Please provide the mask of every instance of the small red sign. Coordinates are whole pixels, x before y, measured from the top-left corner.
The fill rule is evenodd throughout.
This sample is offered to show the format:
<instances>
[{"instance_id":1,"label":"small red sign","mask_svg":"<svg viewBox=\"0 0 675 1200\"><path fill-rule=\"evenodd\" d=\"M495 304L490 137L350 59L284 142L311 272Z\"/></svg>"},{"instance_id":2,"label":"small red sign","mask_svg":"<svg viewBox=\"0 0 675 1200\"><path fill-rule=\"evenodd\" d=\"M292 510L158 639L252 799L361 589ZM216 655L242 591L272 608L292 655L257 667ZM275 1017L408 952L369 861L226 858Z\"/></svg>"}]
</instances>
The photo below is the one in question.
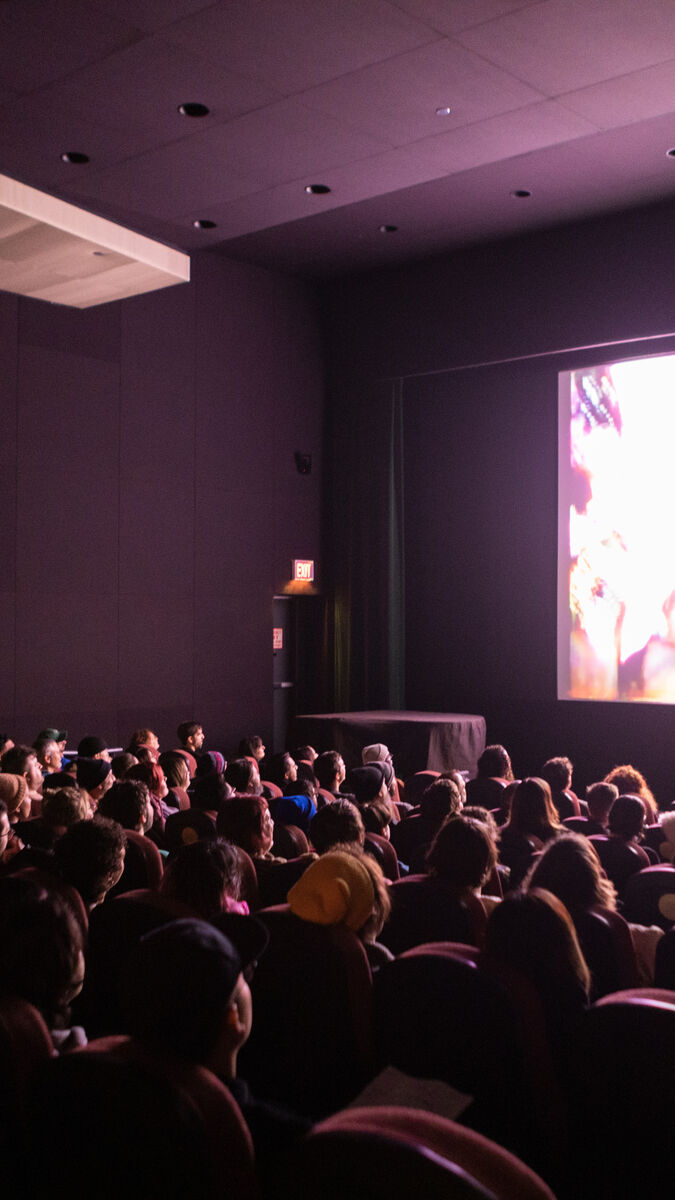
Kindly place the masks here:
<instances>
[{"instance_id":1,"label":"small red sign","mask_svg":"<svg viewBox=\"0 0 675 1200\"><path fill-rule=\"evenodd\" d=\"M283 650L283 628L275 628L273 630L273 650Z\"/></svg>"},{"instance_id":2,"label":"small red sign","mask_svg":"<svg viewBox=\"0 0 675 1200\"><path fill-rule=\"evenodd\" d=\"M299 560L297 559L293 561L293 577L295 581L310 582L314 581L314 560Z\"/></svg>"}]
</instances>

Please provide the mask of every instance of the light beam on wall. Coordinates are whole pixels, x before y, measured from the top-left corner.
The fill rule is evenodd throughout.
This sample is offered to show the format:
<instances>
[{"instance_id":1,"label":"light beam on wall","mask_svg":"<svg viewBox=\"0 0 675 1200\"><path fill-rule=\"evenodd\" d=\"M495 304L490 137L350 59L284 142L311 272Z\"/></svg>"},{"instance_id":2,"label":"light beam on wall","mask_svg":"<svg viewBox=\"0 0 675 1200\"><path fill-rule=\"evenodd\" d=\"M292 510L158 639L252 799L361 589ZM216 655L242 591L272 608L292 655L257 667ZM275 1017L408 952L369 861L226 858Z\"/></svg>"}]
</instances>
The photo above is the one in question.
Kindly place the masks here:
<instances>
[{"instance_id":1,"label":"light beam on wall","mask_svg":"<svg viewBox=\"0 0 675 1200\"><path fill-rule=\"evenodd\" d=\"M0 174L0 290L79 308L94 306L189 281L190 275L189 256Z\"/></svg>"}]
</instances>

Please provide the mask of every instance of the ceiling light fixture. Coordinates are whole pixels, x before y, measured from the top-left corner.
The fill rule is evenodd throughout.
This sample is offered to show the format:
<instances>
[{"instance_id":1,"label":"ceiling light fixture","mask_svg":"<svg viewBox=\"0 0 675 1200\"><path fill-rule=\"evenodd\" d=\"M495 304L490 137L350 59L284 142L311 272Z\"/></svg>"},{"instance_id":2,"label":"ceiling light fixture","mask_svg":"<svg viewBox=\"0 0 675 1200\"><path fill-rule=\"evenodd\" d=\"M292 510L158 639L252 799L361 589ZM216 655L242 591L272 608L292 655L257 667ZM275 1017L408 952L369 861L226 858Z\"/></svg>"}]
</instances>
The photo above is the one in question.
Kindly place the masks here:
<instances>
[{"instance_id":1,"label":"ceiling light fixture","mask_svg":"<svg viewBox=\"0 0 675 1200\"><path fill-rule=\"evenodd\" d=\"M81 152L71 151L69 152L63 152L60 157L64 163L81 165L89 162L90 160L88 155Z\"/></svg>"},{"instance_id":2,"label":"ceiling light fixture","mask_svg":"<svg viewBox=\"0 0 675 1200\"><path fill-rule=\"evenodd\" d=\"M332 191L327 185L319 184L308 184L304 189L307 194L312 195L321 195L328 194Z\"/></svg>"},{"instance_id":3,"label":"ceiling light fixture","mask_svg":"<svg viewBox=\"0 0 675 1200\"><path fill-rule=\"evenodd\" d=\"M216 222L208 219L196 219L193 221L193 225L196 229L203 230L207 230L212 229L216 227Z\"/></svg>"},{"instance_id":4,"label":"ceiling light fixture","mask_svg":"<svg viewBox=\"0 0 675 1200\"><path fill-rule=\"evenodd\" d=\"M391 224L383 224L379 226L379 232L384 234L393 233L398 231L398 226Z\"/></svg>"},{"instance_id":5,"label":"ceiling light fixture","mask_svg":"<svg viewBox=\"0 0 675 1200\"><path fill-rule=\"evenodd\" d=\"M529 190L525 189L516 189L510 193L512 197L522 199L529 198L532 194Z\"/></svg>"},{"instance_id":6,"label":"ceiling light fixture","mask_svg":"<svg viewBox=\"0 0 675 1200\"><path fill-rule=\"evenodd\" d=\"M199 118L204 117L209 114L210 110L206 105L198 102L185 102L178 106L177 112L181 115L193 118Z\"/></svg>"}]
</instances>

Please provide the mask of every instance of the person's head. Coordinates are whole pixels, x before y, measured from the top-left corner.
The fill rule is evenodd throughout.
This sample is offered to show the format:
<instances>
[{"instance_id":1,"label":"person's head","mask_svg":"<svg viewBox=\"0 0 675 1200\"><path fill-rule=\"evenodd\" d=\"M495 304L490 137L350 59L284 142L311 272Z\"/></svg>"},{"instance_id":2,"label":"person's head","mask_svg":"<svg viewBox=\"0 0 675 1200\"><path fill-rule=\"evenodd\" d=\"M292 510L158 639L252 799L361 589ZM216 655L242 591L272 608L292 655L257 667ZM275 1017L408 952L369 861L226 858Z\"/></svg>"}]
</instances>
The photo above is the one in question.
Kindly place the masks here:
<instances>
[{"instance_id":1,"label":"person's head","mask_svg":"<svg viewBox=\"0 0 675 1200\"><path fill-rule=\"evenodd\" d=\"M462 802L462 806L466 804L466 785L465 780L461 772L458 770L453 769L442 773L439 778L444 779L449 779L455 784L459 791Z\"/></svg>"},{"instance_id":2,"label":"person's head","mask_svg":"<svg viewBox=\"0 0 675 1200\"><path fill-rule=\"evenodd\" d=\"M429 874L453 883L458 887L476 889L482 886L496 864L497 857L495 845L484 825L477 821L460 815L451 817L441 826L427 854L426 863Z\"/></svg>"},{"instance_id":3,"label":"person's head","mask_svg":"<svg viewBox=\"0 0 675 1200\"><path fill-rule=\"evenodd\" d=\"M270 851L274 840L274 825L267 802L262 796L246 795L235 795L220 808L217 819L217 833L242 848L253 857L261 857Z\"/></svg>"},{"instance_id":4,"label":"person's head","mask_svg":"<svg viewBox=\"0 0 675 1200\"><path fill-rule=\"evenodd\" d=\"M101 758L97 759L89 758L78 758L76 778L78 787L87 793L93 809L95 810L108 789L112 786L114 779L110 762Z\"/></svg>"},{"instance_id":5,"label":"person's head","mask_svg":"<svg viewBox=\"0 0 675 1200\"><path fill-rule=\"evenodd\" d=\"M26 781L28 792L41 792L42 780L42 771L36 754L33 748L25 745L15 745L4 753L0 762L0 768L3 773L12 774L23 777Z\"/></svg>"},{"instance_id":6,"label":"person's head","mask_svg":"<svg viewBox=\"0 0 675 1200\"><path fill-rule=\"evenodd\" d=\"M80 740L77 750L78 758L99 759L110 763L111 757L106 742L100 737L93 735L89 735Z\"/></svg>"},{"instance_id":7,"label":"person's head","mask_svg":"<svg viewBox=\"0 0 675 1200\"><path fill-rule=\"evenodd\" d=\"M556 895L570 913L585 911L596 906L616 909L616 894L613 886L603 873L598 857L590 841L582 835L569 833L549 842L531 868L524 882L525 891L532 887L546 890Z\"/></svg>"},{"instance_id":8,"label":"person's head","mask_svg":"<svg viewBox=\"0 0 675 1200\"><path fill-rule=\"evenodd\" d=\"M302 796L306 797L315 803L318 789L316 782L313 778L302 778L299 776L297 780L287 783L283 789L284 795L291 796Z\"/></svg>"},{"instance_id":9,"label":"person's head","mask_svg":"<svg viewBox=\"0 0 675 1200\"><path fill-rule=\"evenodd\" d=\"M117 822L125 829L140 832L144 832L152 826L154 810L150 801L150 793L148 787L139 780L126 779L112 785L99 803L98 810L99 814Z\"/></svg>"},{"instance_id":10,"label":"person's head","mask_svg":"<svg viewBox=\"0 0 675 1200\"><path fill-rule=\"evenodd\" d=\"M374 743L364 747L362 751L362 764L365 765L372 762L383 762L385 761L392 762L392 756L387 746L382 743Z\"/></svg>"},{"instance_id":11,"label":"person's head","mask_svg":"<svg viewBox=\"0 0 675 1200\"><path fill-rule=\"evenodd\" d=\"M2 772L0 776L0 799L3 804L9 820L13 825L20 819L26 819L30 812L31 803L28 794L28 787L25 777L17 774Z\"/></svg>"},{"instance_id":12,"label":"person's head","mask_svg":"<svg viewBox=\"0 0 675 1200\"><path fill-rule=\"evenodd\" d=\"M478 778L500 778L510 782L514 777L510 758L505 748L501 744L486 746L477 763Z\"/></svg>"},{"instance_id":13,"label":"person's head","mask_svg":"<svg viewBox=\"0 0 675 1200\"><path fill-rule=\"evenodd\" d=\"M159 765L164 772L168 788L181 788L185 790L189 787L191 777L187 760L184 755L177 751L167 751L160 754L159 759Z\"/></svg>"},{"instance_id":14,"label":"person's head","mask_svg":"<svg viewBox=\"0 0 675 1200\"><path fill-rule=\"evenodd\" d=\"M238 753L239 757L249 757L253 758L259 763L265 755L266 748L260 735L251 735L241 739L238 749Z\"/></svg>"},{"instance_id":15,"label":"person's head","mask_svg":"<svg viewBox=\"0 0 675 1200\"><path fill-rule=\"evenodd\" d=\"M225 780L236 793L249 793L258 796L261 792L261 782L259 769L256 761L249 757L243 757L228 761L227 767L225 771Z\"/></svg>"},{"instance_id":16,"label":"person's head","mask_svg":"<svg viewBox=\"0 0 675 1200\"><path fill-rule=\"evenodd\" d=\"M59 751L62 755L65 751L67 743L67 731L57 729L56 727L45 727L38 733L36 741L43 741L52 740L56 742ZM0 735L0 753L2 745L2 735Z\"/></svg>"},{"instance_id":17,"label":"person's head","mask_svg":"<svg viewBox=\"0 0 675 1200\"><path fill-rule=\"evenodd\" d=\"M53 739L39 739L34 742L33 747L41 767L49 773L61 771L61 754L57 742Z\"/></svg>"},{"instance_id":18,"label":"person's head","mask_svg":"<svg viewBox=\"0 0 675 1200\"><path fill-rule=\"evenodd\" d=\"M140 762L135 766L129 769L125 778L129 780L139 781L145 784L152 796L160 800L167 795L168 789L164 772L158 762Z\"/></svg>"},{"instance_id":19,"label":"person's head","mask_svg":"<svg viewBox=\"0 0 675 1200\"><path fill-rule=\"evenodd\" d=\"M111 761L111 766L113 774L116 780L122 780L130 768L138 763L138 758L129 752L125 751L114 756Z\"/></svg>"},{"instance_id":20,"label":"person's head","mask_svg":"<svg viewBox=\"0 0 675 1200\"><path fill-rule=\"evenodd\" d=\"M340 785L344 781L346 772L345 765L342 755L338 751L331 750L320 753L314 762L314 771L321 788L333 792L337 791Z\"/></svg>"},{"instance_id":21,"label":"person's head","mask_svg":"<svg viewBox=\"0 0 675 1200\"><path fill-rule=\"evenodd\" d=\"M157 757L159 753L160 745L158 737L154 731L146 727L142 727L135 730L130 737L128 749L133 753L136 753L135 746L139 748L143 746L147 747Z\"/></svg>"},{"instance_id":22,"label":"person's head","mask_svg":"<svg viewBox=\"0 0 675 1200\"><path fill-rule=\"evenodd\" d=\"M553 1001L576 985L588 996L590 984L590 973L582 953L570 915L560 900L550 892L540 888L532 888L527 891L510 892L493 910L488 919L485 938L485 952L488 958L516 970L527 978Z\"/></svg>"},{"instance_id":23,"label":"person's head","mask_svg":"<svg viewBox=\"0 0 675 1200\"><path fill-rule=\"evenodd\" d=\"M462 798L459 790L455 782L449 778L440 777L427 787L420 798L420 812L423 817L439 825L449 816L458 813L462 808Z\"/></svg>"},{"instance_id":24,"label":"person's head","mask_svg":"<svg viewBox=\"0 0 675 1200\"><path fill-rule=\"evenodd\" d=\"M326 925L344 925L358 934L373 921L376 901L373 869L365 863L366 855L360 852L341 849L328 852L312 863L289 891L287 900L292 912L301 919L313 924Z\"/></svg>"},{"instance_id":25,"label":"person's head","mask_svg":"<svg viewBox=\"0 0 675 1200\"><path fill-rule=\"evenodd\" d=\"M645 806L642 798L636 795L623 794L618 796L609 813L609 830L611 834L626 842L639 839L643 831L645 820Z\"/></svg>"},{"instance_id":26,"label":"person's head","mask_svg":"<svg viewBox=\"0 0 675 1200\"><path fill-rule=\"evenodd\" d=\"M508 828L525 836L534 836L544 841L555 835L561 828L556 810L553 804L550 787L545 781L537 777L528 777L519 784L514 793L511 806Z\"/></svg>"},{"instance_id":27,"label":"person's head","mask_svg":"<svg viewBox=\"0 0 675 1200\"><path fill-rule=\"evenodd\" d=\"M161 893L188 906L206 920L228 910L228 900L239 900L241 880L241 869L238 854L234 845L222 838L197 841L182 847L167 865L160 888Z\"/></svg>"},{"instance_id":28,"label":"person's head","mask_svg":"<svg viewBox=\"0 0 675 1200\"><path fill-rule=\"evenodd\" d=\"M218 812L222 806L233 794L231 787L227 784L223 776L217 773L213 773L194 779L190 793L191 807L204 812Z\"/></svg>"},{"instance_id":29,"label":"person's head","mask_svg":"<svg viewBox=\"0 0 675 1200\"><path fill-rule=\"evenodd\" d=\"M203 919L189 918L172 921L146 934L130 954L121 981L121 1000L124 1017L132 1036L158 1050L207 1066L218 1074L234 1075L236 1071L236 1053L250 1035L252 1016L251 994L243 972L264 949L266 938L264 927L254 918L228 914L218 920L230 936Z\"/></svg>"},{"instance_id":30,"label":"person's head","mask_svg":"<svg viewBox=\"0 0 675 1200\"><path fill-rule=\"evenodd\" d=\"M308 744L304 744L297 747L291 752L294 759L299 765L301 762L312 765L318 756L317 752L314 747Z\"/></svg>"},{"instance_id":31,"label":"person's head","mask_svg":"<svg viewBox=\"0 0 675 1200\"><path fill-rule=\"evenodd\" d=\"M573 766L569 758L561 756L552 758L546 761L541 770L540 775L549 785L553 794L565 791L571 787Z\"/></svg>"},{"instance_id":32,"label":"person's head","mask_svg":"<svg viewBox=\"0 0 675 1200\"><path fill-rule=\"evenodd\" d=\"M637 795L644 801L647 823L657 823L659 815L658 805L642 773L630 764L624 764L613 768L605 778L604 782L613 784L617 787L619 794Z\"/></svg>"},{"instance_id":33,"label":"person's head","mask_svg":"<svg viewBox=\"0 0 675 1200\"><path fill-rule=\"evenodd\" d=\"M277 785L283 790L285 785L289 782L294 782L297 778L297 764L288 751L284 751L265 759L264 770L266 780Z\"/></svg>"},{"instance_id":34,"label":"person's head","mask_svg":"<svg viewBox=\"0 0 675 1200\"><path fill-rule=\"evenodd\" d=\"M83 935L81 927L65 900L38 883L23 877L10 875L0 878L0 975L3 989L35 1005L50 1029L66 1020L69 1005L81 989L84 975Z\"/></svg>"},{"instance_id":35,"label":"person's head","mask_svg":"<svg viewBox=\"0 0 675 1200\"><path fill-rule=\"evenodd\" d=\"M310 841L317 853L324 854L333 847L353 844L363 847L365 839L365 828L362 816L356 805L346 799L336 799L333 803L327 804L317 812L310 822L309 833Z\"/></svg>"},{"instance_id":36,"label":"person's head","mask_svg":"<svg viewBox=\"0 0 675 1200\"><path fill-rule=\"evenodd\" d=\"M372 762L367 765L350 769L345 778L344 785L344 791L354 795L358 804L363 805L386 799L388 795L386 776L381 763Z\"/></svg>"},{"instance_id":37,"label":"person's head","mask_svg":"<svg viewBox=\"0 0 675 1200\"><path fill-rule=\"evenodd\" d=\"M180 724L177 729L177 737L180 745L193 754L198 753L201 749L203 745L205 735L201 724L194 721L187 721Z\"/></svg>"},{"instance_id":38,"label":"person's head","mask_svg":"<svg viewBox=\"0 0 675 1200\"><path fill-rule=\"evenodd\" d=\"M477 821L484 826L489 836L494 843L497 844L499 835L499 829L492 812L480 805L468 805L463 808L461 812L462 816Z\"/></svg>"},{"instance_id":39,"label":"person's head","mask_svg":"<svg viewBox=\"0 0 675 1200\"><path fill-rule=\"evenodd\" d=\"M214 773L223 774L228 764L223 755L217 751L206 751L200 755L196 763L195 777L201 777L205 775Z\"/></svg>"},{"instance_id":40,"label":"person's head","mask_svg":"<svg viewBox=\"0 0 675 1200\"><path fill-rule=\"evenodd\" d=\"M586 800L591 818L603 826L607 825L609 814L613 805L619 794L619 790L614 784L603 782L597 782L588 786L586 790Z\"/></svg>"},{"instance_id":41,"label":"person's head","mask_svg":"<svg viewBox=\"0 0 675 1200\"><path fill-rule=\"evenodd\" d=\"M120 879L124 866L126 843L124 831L118 823L103 817L96 816L92 819L81 821L72 826L57 842L54 851L55 865L60 877L78 891L88 909L102 902L108 892Z\"/></svg>"},{"instance_id":42,"label":"person's head","mask_svg":"<svg viewBox=\"0 0 675 1200\"><path fill-rule=\"evenodd\" d=\"M367 833L372 833L389 838L390 834L390 826L393 815L391 804L388 799L377 799L372 802L361 806L361 813Z\"/></svg>"},{"instance_id":43,"label":"person's head","mask_svg":"<svg viewBox=\"0 0 675 1200\"><path fill-rule=\"evenodd\" d=\"M55 790L45 791L44 796L42 810L43 821L54 830L65 830L80 821L90 818L91 811L85 795L76 787L62 787Z\"/></svg>"}]
</instances>

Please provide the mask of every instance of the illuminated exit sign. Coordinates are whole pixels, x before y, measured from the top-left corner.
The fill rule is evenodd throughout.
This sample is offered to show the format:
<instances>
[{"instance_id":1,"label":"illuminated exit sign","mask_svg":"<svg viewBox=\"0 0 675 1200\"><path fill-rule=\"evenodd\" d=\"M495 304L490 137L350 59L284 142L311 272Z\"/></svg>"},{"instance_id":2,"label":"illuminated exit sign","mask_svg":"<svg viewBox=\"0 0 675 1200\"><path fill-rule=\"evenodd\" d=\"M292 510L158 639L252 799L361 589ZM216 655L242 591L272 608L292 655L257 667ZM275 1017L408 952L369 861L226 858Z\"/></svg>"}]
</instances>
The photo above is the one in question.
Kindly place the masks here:
<instances>
[{"instance_id":1,"label":"illuminated exit sign","mask_svg":"<svg viewBox=\"0 0 675 1200\"><path fill-rule=\"evenodd\" d=\"M293 561L293 578L295 581L310 582L314 581L314 560L301 560L297 559Z\"/></svg>"}]
</instances>

